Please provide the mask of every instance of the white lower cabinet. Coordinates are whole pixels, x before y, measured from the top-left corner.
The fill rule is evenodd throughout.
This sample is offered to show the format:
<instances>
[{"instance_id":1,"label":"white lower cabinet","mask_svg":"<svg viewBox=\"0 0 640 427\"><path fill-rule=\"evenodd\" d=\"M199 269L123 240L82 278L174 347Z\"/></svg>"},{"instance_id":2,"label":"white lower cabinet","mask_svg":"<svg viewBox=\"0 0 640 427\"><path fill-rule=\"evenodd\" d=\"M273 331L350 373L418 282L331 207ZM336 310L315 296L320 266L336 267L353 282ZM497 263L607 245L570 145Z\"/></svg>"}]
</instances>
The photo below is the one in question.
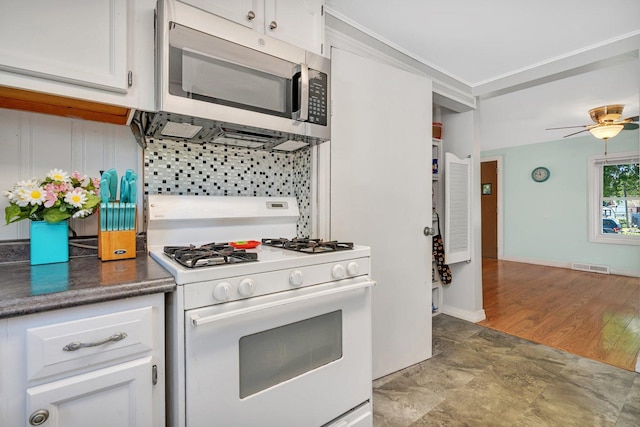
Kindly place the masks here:
<instances>
[{"instance_id":1,"label":"white lower cabinet","mask_svg":"<svg viewBox=\"0 0 640 427\"><path fill-rule=\"evenodd\" d=\"M26 418L30 425L39 425L55 427L78 426L107 426L122 427L151 425L152 415L152 398L151 394L152 374L152 357L146 357L84 374L79 375L27 389Z\"/></svg>"},{"instance_id":2,"label":"white lower cabinet","mask_svg":"<svg viewBox=\"0 0 640 427\"><path fill-rule=\"evenodd\" d=\"M150 295L28 315L4 320L6 335L0 337L0 354L2 361L0 368L0 396L6 397L0 409L0 426L25 426L38 425L56 427L90 426L94 427L165 426L164 399L165 395L164 322L164 294Z\"/></svg>"}]
</instances>

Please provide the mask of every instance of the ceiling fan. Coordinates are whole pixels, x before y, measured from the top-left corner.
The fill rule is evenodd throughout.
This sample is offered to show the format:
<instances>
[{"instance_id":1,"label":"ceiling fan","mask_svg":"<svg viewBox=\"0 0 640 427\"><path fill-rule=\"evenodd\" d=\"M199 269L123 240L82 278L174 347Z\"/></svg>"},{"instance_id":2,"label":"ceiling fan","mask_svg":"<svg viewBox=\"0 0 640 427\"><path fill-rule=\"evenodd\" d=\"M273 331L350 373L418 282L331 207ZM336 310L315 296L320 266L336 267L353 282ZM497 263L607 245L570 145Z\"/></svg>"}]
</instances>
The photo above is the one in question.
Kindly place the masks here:
<instances>
[{"instance_id":1,"label":"ceiling fan","mask_svg":"<svg viewBox=\"0 0 640 427\"><path fill-rule=\"evenodd\" d=\"M597 107L589 110L589 115L596 124L549 128L545 130L565 129L574 128L583 128L585 129L563 136L564 138L588 131L597 138L605 140L616 136L620 131L638 129L639 125L633 122L638 122L639 116L628 117L624 119L620 119L625 105L616 104Z\"/></svg>"}]
</instances>

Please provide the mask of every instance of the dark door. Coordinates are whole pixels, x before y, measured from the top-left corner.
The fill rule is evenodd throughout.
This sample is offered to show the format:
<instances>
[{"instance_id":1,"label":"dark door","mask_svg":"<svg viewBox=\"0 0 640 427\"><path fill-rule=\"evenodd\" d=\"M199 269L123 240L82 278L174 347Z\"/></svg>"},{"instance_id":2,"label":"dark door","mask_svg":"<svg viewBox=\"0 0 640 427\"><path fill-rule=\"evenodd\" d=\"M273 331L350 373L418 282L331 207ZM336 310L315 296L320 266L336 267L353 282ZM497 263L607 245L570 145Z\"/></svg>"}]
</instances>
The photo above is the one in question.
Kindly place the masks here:
<instances>
[{"instance_id":1,"label":"dark door","mask_svg":"<svg viewBox=\"0 0 640 427\"><path fill-rule=\"evenodd\" d=\"M498 196L497 161L481 162L481 188L482 194L481 199L482 221L482 257L491 258L497 259L497 204Z\"/></svg>"}]
</instances>

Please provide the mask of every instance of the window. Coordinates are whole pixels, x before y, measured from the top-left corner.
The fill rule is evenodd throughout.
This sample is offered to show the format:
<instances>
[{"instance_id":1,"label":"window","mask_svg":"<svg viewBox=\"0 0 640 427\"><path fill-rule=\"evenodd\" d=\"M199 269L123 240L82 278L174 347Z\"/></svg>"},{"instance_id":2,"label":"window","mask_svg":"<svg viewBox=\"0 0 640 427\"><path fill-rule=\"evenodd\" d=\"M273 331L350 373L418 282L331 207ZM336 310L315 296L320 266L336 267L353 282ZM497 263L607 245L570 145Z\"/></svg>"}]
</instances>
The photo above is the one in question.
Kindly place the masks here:
<instances>
[{"instance_id":1,"label":"window","mask_svg":"<svg viewBox=\"0 0 640 427\"><path fill-rule=\"evenodd\" d=\"M590 160L589 182L590 194L590 229L589 236L591 241L609 243L640 245L640 156L636 153L619 153L606 156L593 156Z\"/></svg>"}]
</instances>

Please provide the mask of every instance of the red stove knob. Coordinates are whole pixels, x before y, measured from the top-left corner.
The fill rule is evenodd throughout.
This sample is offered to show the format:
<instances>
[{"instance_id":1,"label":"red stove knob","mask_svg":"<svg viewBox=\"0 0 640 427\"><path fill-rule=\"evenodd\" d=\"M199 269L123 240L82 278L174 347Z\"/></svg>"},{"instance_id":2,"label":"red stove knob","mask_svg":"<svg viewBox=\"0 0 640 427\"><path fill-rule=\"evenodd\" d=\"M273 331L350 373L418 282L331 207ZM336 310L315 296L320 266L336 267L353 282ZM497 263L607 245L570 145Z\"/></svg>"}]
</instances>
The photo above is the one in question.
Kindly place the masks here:
<instances>
[{"instance_id":1,"label":"red stove knob","mask_svg":"<svg viewBox=\"0 0 640 427\"><path fill-rule=\"evenodd\" d=\"M333 266L332 271L332 277L335 279L341 279L345 277L345 268L341 264L337 264Z\"/></svg>"},{"instance_id":2,"label":"red stove knob","mask_svg":"<svg viewBox=\"0 0 640 427\"><path fill-rule=\"evenodd\" d=\"M303 283L303 272L299 270L295 270L290 273L289 280L289 282L292 286L297 287L301 286Z\"/></svg>"},{"instance_id":3,"label":"red stove knob","mask_svg":"<svg viewBox=\"0 0 640 427\"><path fill-rule=\"evenodd\" d=\"M244 279L240 282L238 290L241 296L246 297L248 297L254 294L255 288L255 283L253 279L247 278L245 279Z\"/></svg>"},{"instance_id":4,"label":"red stove knob","mask_svg":"<svg viewBox=\"0 0 640 427\"><path fill-rule=\"evenodd\" d=\"M355 262L352 261L347 264L347 273L351 276L356 276L359 272L359 265Z\"/></svg>"},{"instance_id":5,"label":"red stove knob","mask_svg":"<svg viewBox=\"0 0 640 427\"><path fill-rule=\"evenodd\" d=\"M227 301L230 297L231 286L229 283L225 282L221 282L214 288L213 295L216 300L221 301Z\"/></svg>"}]
</instances>

